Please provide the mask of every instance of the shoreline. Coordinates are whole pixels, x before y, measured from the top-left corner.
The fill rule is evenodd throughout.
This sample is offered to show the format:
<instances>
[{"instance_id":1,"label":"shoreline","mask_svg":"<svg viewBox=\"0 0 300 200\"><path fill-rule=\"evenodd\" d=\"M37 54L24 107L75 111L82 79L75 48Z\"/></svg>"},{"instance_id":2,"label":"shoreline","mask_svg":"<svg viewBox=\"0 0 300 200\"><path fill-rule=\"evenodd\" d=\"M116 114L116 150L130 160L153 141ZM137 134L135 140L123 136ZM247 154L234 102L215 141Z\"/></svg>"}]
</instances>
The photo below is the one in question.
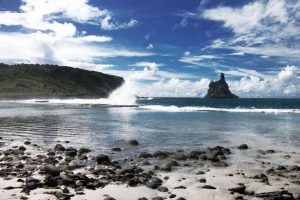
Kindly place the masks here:
<instances>
[{"instance_id":1,"label":"shoreline","mask_svg":"<svg viewBox=\"0 0 300 200\"><path fill-rule=\"evenodd\" d=\"M46 150L28 141L17 141L21 145L16 146L11 142L0 145L0 196L6 199L96 199L120 199L129 200L138 199L142 200L149 199L157 200L164 199L196 199L237 199L300 199L300 152L287 152L269 149L257 150L254 158L250 159L248 151L252 149L245 144L231 149L219 146L188 151L178 150L169 151L141 152L124 158L113 158L125 151L130 151L140 145L134 140L125 145L129 148L115 148L104 154L98 154L87 148L76 149L69 143L59 143L50 149Z\"/></svg>"}]
</instances>

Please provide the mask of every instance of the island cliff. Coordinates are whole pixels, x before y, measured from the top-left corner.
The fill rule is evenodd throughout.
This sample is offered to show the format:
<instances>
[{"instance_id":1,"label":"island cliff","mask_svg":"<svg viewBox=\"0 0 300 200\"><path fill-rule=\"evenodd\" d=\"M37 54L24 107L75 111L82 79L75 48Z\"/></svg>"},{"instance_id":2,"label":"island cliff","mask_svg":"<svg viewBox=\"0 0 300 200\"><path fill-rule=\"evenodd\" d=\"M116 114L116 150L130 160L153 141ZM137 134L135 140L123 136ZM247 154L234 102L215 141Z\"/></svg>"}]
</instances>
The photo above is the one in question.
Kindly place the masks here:
<instances>
[{"instance_id":1,"label":"island cliff","mask_svg":"<svg viewBox=\"0 0 300 200\"><path fill-rule=\"evenodd\" d=\"M225 77L223 73L221 73L219 81L212 81L210 82L208 91L204 98L222 98L220 99L229 98L240 98L236 95L231 93L231 92L229 89L229 87L225 80Z\"/></svg>"},{"instance_id":2,"label":"island cliff","mask_svg":"<svg viewBox=\"0 0 300 200\"><path fill-rule=\"evenodd\" d=\"M119 87L124 83L124 79L121 77L110 75L98 72L69 67L53 65L25 64L10 65L0 64L0 99L31 98L69 98L73 97L88 98L101 98L106 97L114 90Z\"/></svg>"}]
</instances>

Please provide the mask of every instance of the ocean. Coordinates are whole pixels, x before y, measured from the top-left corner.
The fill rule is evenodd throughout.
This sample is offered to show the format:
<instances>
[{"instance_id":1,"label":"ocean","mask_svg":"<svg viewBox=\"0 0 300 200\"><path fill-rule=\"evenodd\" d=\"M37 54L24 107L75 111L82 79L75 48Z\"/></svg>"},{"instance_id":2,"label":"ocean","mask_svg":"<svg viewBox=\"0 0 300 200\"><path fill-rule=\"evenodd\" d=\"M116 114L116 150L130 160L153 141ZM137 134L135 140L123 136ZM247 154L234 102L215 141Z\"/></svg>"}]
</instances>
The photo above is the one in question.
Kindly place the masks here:
<instances>
[{"instance_id":1,"label":"ocean","mask_svg":"<svg viewBox=\"0 0 300 200\"><path fill-rule=\"evenodd\" d=\"M49 99L41 102L36 100L0 101L0 135L4 141L21 141L30 140L45 148L52 148L59 141L70 141L70 145L77 147L88 147L97 152L104 152L114 147L125 147L128 140L135 139L139 141L140 145L132 151L153 151L157 149L195 149L215 145L233 147L246 142L253 149L278 149L299 150L300 145L300 99L222 99L178 98L141 98L136 101L136 106L102 106L103 101L95 99L77 99L69 100Z\"/></svg>"}]
</instances>

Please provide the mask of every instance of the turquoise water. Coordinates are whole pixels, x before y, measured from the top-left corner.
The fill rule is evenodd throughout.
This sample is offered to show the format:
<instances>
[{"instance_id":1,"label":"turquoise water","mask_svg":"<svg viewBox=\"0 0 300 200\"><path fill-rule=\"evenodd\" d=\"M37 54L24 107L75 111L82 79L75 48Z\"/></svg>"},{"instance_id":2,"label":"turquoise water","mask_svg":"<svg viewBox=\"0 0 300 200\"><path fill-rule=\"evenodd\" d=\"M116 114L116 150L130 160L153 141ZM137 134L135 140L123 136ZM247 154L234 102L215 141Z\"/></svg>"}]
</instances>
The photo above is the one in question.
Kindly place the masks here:
<instances>
[{"instance_id":1,"label":"turquoise water","mask_svg":"<svg viewBox=\"0 0 300 200\"><path fill-rule=\"evenodd\" d=\"M46 148L52 147L59 141L70 141L69 145L77 147L89 147L97 151L105 151L114 147L125 147L128 140L137 139L141 145L133 151L163 149L194 149L214 145L221 145L231 147L244 143L248 144L253 148L277 148L299 150L300 138L300 99L247 99L225 100L210 100L191 98L150 98L137 100L138 107L102 107L95 104L93 99L90 104L85 99L84 104L76 103L31 102L11 101L0 101L0 135L4 141L29 139Z\"/></svg>"}]
</instances>

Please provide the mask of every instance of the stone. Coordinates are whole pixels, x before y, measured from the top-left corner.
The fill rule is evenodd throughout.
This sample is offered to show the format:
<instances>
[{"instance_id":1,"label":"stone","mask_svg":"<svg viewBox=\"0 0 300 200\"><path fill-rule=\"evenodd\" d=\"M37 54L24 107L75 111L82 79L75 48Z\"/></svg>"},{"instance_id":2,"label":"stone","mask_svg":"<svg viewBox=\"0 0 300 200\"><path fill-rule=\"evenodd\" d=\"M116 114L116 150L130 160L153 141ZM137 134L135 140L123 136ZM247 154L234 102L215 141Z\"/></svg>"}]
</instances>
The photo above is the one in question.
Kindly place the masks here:
<instances>
[{"instance_id":1,"label":"stone","mask_svg":"<svg viewBox=\"0 0 300 200\"><path fill-rule=\"evenodd\" d=\"M157 191L164 192L168 192L169 191L167 187L161 186L157 188L159 190Z\"/></svg>"},{"instance_id":2,"label":"stone","mask_svg":"<svg viewBox=\"0 0 300 200\"><path fill-rule=\"evenodd\" d=\"M23 146L19 146L19 148L18 149L22 151L26 151L26 148Z\"/></svg>"},{"instance_id":3,"label":"stone","mask_svg":"<svg viewBox=\"0 0 300 200\"><path fill-rule=\"evenodd\" d=\"M65 151L65 147L64 147L60 144L56 144L54 148L54 151Z\"/></svg>"},{"instance_id":4,"label":"stone","mask_svg":"<svg viewBox=\"0 0 300 200\"><path fill-rule=\"evenodd\" d=\"M248 149L248 145L246 144L242 144L238 146L238 149L243 150L244 150Z\"/></svg>"},{"instance_id":5,"label":"stone","mask_svg":"<svg viewBox=\"0 0 300 200\"><path fill-rule=\"evenodd\" d=\"M110 158L106 155L102 154L98 154L96 158L97 164L110 163Z\"/></svg>"},{"instance_id":6,"label":"stone","mask_svg":"<svg viewBox=\"0 0 300 200\"><path fill-rule=\"evenodd\" d=\"M87 148L80 148L78 152L79 155L85 154L91 152L91 150Z\"/></svg>"},{"instance_id":7,"label":"stone","mask_svg":"<svg viewBox=\"0 0 300 200\"><path fill-rule=\"evenodd\" d=\"M138 146L139 144L140 143L136 140L130 140L129 142L128 140L128 145L134 146Z\"/></svg>"},{"instance_id":8,"label":"stone","mask_svg":"<svg viewBox=\"0 0 300 200\"><path fill-rule=\"evenodd\" d=\"M160 186L162 185L162 180L156 177L151 178L149 181L148 180L145 184L145 186L152 189L156 189Z\"/></svg>"},{"instance_id":9,"label":"stone","mask_svg":"<svg viewBox=\"0 0 300 200\"><path fill-rule=\"evenodd\" d=\"M139 157L145 159L154 157L153 156L153 155L147 152L141 152L139 156Z\"/></svg>"},{"instance_id":10,"label":"stone","mask_svg":"<svg viewBox=\"0 0 300 200\"><path fill-rule=\"evenodd\" d=\"M150 199L152 200L165 200L161 197L154 197L152 198Z\"/></svg>"},{"instance_id":11,"label":"stone","mask_svg":"<svg viewBox=\"0 0 300 200\"><path fill-rule=\"evenodd\" d=\"M117 200L114 198L109 196L105 198L103 199L105 200Z\"/></svg>"},{"instance_id":12,"label":"stone","mask_svg":"<svg viewBox=\"0 0 300 200\"><path fill-rule=\"evenodd\" d=\"M57 179L53 178L54 177L50 177L46 179L45 178L44 184L49 187L54 187L58 186L58 182Z\"/></svg>"},{"instance_id":13,"label":"stone","mask_svg":"<svg viewBox=\"0 0 300 200\"><path fill-rule=\"evenodd\" d=\"M182 160L186 160L187 158L187 156L182 152L177 152L176 154L175 152L174 159L182 161Z\"/></svg>"},{"instance_id":14,"label":"stone","mask_svg":"<svg viewBox=\"0 0 300 200\"><path fill-rule=\"evenodd\" d=\"M184 186L176 186L178 187L174 187L174 189L186 189L186 187Z\"/></svg>"},{"instance_id":15,"label":"stone","mask_svg":"<svg viewBox=\"0 0 300 200\"><path fill-rule=\"evenodd\" d=\"M121 151L121 148L117 147L113 148L112 147L112 151L119 152Z\"/></svg>"},{"instance_id":16,"label":"stone","mask_svg":"<svg viewBox=\"0 0 300 200\"><path fill-rule=\"evenodd\" d=\"M228 98L239 98L239 97L231 93L231 92L229 89L229 87L225 80L225 77L223 73L221 73L219 81L212 81L210 82L208 91L204 98L223 98L221 99Z\"/></svg>"},{"instance_id":17,"label":"stone","mask_svg":"<svg viewBox=\"0 0 300 200\"><path fill-rule=\"evenodd\" d=\"M197 180L201 183L206 183L206 179L204 178Z\"/></svg>"},{"instance_id":18,"label":"stone","mask_svg":"<svg viewBox=\"0 0 300 200\"><path fill-rule=\"evenodd\" d=\"M240 185L240 186L232 188L230 188L227 190L235 193L244 194L245 192L246 187L244 185Z\"/></svg>"},{"instance_id":19,"label":"stone","mask_svg":"<svg viewBox=\"0 0 300 200\"><path fill-rule=\"evenodd\" d=\"M44 167L46 173L52 176L59 176L60 174L60 170L56 167L53 165L49 164Z\"/></svg>"},{"instance_id":20,"label":"stone","mask_svg":"<svg viewBox=\"0 0 300 200\"><path fill-rule=\"evenodd\" d=\"M208 189L217 189L213 186L207 185L205 185L201 188Z\"/></svg>"},{"instance_id":21,"label":"stone","mask_svg":"<svg viewBox=\"0 0 300 200\"><path fill-rule=\"evenodd\" d=\"M38 187L38 183L36 182L27 182L25 186L26 186L26 188L30 189L28 190L33 190L37 188Z\"/></svg>"},{"instance_id":22,"label":"stone","mask_svg":"<svg viewBox=\"0 0 300 200\"><path fill-rule=\"evenodd\" d=\"M71 147L66 149L65 148L65 152L66 156L75 157L77 154L77 149Z\"/></svg>"}]
</instances>

